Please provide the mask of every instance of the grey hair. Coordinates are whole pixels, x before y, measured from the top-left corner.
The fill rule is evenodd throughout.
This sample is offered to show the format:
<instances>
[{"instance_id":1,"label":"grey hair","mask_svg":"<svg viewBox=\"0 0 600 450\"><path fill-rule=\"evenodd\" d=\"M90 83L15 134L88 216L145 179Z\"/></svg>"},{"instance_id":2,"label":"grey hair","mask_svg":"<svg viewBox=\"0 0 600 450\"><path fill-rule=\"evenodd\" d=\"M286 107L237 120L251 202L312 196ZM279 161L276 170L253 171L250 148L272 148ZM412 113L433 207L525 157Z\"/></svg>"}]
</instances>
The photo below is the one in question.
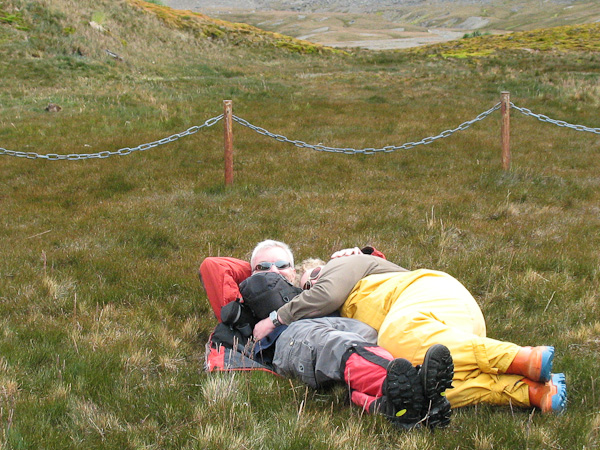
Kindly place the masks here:
<instances>
[{"instance_id":1,"label":"grey hair","mask_svg":"<svg viewBox=\"0 0 600 450\"><path fill-rule=\"evenodd\" d=\"M263 250L271 248L280 248L284 250L287 254L292 267L294 266L294 259L293 254L291 250L288 245L282 242L273 240L264 240L256 245L252 253L250 260L251 266L254 267L255 263L255 258L258 253Z\"/></svg>"}]
</instances>

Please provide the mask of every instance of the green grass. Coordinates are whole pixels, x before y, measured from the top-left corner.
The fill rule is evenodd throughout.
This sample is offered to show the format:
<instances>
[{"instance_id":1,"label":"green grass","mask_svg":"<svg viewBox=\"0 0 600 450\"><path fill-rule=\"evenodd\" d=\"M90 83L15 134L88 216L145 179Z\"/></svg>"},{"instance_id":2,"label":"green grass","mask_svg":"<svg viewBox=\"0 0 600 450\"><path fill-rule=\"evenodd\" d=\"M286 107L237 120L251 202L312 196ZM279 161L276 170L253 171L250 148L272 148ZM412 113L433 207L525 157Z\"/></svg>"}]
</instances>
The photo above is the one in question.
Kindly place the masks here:
<instances>
[{"instance_id":1,"label":"green grass","mask_svg":"<svg viewBox=\"0 0 600 450\"><path fill-rule=\"evenodd\" d=\"M49 161L0 156L0 445L4 448L174 448L338 449L387 448L596 448L600 443L599 393L597 384L600 319L598 136L542 123L514 111L511 122L513 165L509 172L501 170L499 112L461 133L412 150L369 156L324 154L268 139L235 124L234 186L223 187L223 134L221 123L173 143L131 155L83 161ZM31 1L0 0L0 23L0 148L36 153L91 153L135 146L185 130L221 113L223 99L233 99L235 114L274 132L311 143L358 148L403 144L452 128L496 104L506 89L515 104L569 123L598 127L600 59L594 47L532 52L499 47L487 58L442 58L452 45L422 53L404 52L309 53L279 47L277 35L208 39L196 24L184 27L156 4L145 10L124 1ZM553 344L557 347L556 369L567 373L570 401L566 415L560 418L515 409L484 406L457 411L448 431L398 433L379 417L363 416L348 404L345 387L316 393L299 384L264 373L209 376L203 372L204 344L215 322L196 275L199 263L210 254L246 258L254 243L267 237L288 241L298 257L326 256L338 248L372 243L404 267L443 269L460 279L477 298L486 316L489 336L522 344ZM88 26L93 17L101 19L105 33ZM59 114L44 111L50 101L63 106ZM545 35L532 33L524 48ZM104 49L120 54L122 61L111 58Z\"/></svg>"}]
</instances>

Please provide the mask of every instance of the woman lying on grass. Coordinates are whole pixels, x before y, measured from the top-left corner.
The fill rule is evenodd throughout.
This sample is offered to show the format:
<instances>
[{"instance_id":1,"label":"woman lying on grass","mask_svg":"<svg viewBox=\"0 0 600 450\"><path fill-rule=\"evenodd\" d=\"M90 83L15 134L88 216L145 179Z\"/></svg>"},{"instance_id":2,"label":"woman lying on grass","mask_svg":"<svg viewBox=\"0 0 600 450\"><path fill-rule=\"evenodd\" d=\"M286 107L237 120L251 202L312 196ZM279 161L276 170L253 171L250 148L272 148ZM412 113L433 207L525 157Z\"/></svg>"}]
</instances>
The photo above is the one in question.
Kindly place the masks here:
<instances>
[{"instance_id":1,"label":"woman lying on grass","mask_svg":"<svg viewBox=\"0 0 600 450\"><path fill-rule=\"evenodd\" d=\"M552 373L554 348L549 346L527 347L488 338L483 314L472 296L461 283L446 273L424 269L409 271L380 257L365 254L358 248L336 252L327 264L321 263L305 271L301 278L301 285L305 290L276 311L278 323L290 324L300 319L323 316L339 310L342 316L357 319L373 327L378 333L377 343L397 358L404 358L417 365L422 363L427 349L437 343L442 343L449 348L454 362L453 389L448 391L447 396L453 408L482 403L527 407L534 406L545 412L561 413L566 409L567 397L565 375ZM254 328L254 337L259 340L274 330L273 321L268 319L258 322Z\"/></svg>"}]
</instances>

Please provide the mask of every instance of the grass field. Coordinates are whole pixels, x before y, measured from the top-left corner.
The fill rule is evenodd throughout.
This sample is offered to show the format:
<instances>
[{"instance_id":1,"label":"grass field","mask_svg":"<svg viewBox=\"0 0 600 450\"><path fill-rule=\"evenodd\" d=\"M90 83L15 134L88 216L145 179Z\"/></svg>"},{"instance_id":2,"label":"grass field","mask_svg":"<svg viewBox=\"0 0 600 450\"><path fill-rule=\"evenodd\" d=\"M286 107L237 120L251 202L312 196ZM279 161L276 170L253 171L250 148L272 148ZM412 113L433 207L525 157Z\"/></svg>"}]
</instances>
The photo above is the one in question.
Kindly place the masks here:
<instances>
[{"instance_id":1,"label":"grass field","mask_svg":"<svg viewBox=\"0 0 600 450\"><path fill-rule=\"evenodd\" d=\"M235 185L224 188L222 122L164 146L124 156L78 161L51 161L0 155L0 447L10 449L128 448L135 449L439 449L591 449L600 446L600 360L600 189L599 135L549 124L513 111L511 125L513 158L511 171L502 171L500 157L500 116L498 111L466 130L414 149L374 155L327 154L282 143L235 124ZM600 68L598 26L533 32L478 55L492 37L468 38L461 49L452 45L415 52L336 52L239 25L231 25L133 0L0 0L0 149L41 154L94 153L132 147L172 135L222 113L222 100L234 100L234 114L273 132L310 143L361 149L418 141L459 125L495 105L506 90L516 105L570 123L599 128ZM299 260L354 245L373 244L404 267L440 269L456 276L474 294L486 316L489 336L525 345L555 344L555 369L566 373L569 387L568 413L560 417L514 408L481 406L456 411L450 428L436 432L397 433L381 417L363 416L349 404L345 387L317 393L296 382L261 373L214 376L203 372L204 344L215 322L197 277L197 267L205 256L228 255L245 259L255 243L267 237L289 242ZM585 45L544 46L545 39L561 42L585 34ZM51 101L63 107L55 114L44 110Z\"/></svg>"}]
</instances>

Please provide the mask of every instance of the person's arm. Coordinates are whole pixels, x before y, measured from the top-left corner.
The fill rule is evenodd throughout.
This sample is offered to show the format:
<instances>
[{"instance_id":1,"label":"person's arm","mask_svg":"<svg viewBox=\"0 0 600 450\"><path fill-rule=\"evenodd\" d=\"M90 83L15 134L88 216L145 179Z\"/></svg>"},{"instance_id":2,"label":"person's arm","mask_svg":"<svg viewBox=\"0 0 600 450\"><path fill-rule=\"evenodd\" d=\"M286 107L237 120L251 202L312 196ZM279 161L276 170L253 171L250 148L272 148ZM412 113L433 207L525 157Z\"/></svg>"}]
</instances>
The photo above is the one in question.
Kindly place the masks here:
<instances>
[{"instance_id":1,"label":"person's arm","mask_svg":"<svg viewBox=\"0 0 600 450\"><path fill-rule=\"evenodd\" d=\"M343 249L335 252L331 255L331 259L359 254L364 254L376 256L381 258L386 259L385 255L383 253L371 246L366 246L362 248L355 247L353 248Z\"/></svg>"},{"instance_id":2,"label":"person's arm","mask_svg":"<svg viewBox=\"0 0 600 450\"><path fill-rule=\"evenodd\" d=\"M228 303L242 297L239 290L239 284L251 275L251 268L248 262L234 258L226 257L207 257L201 264L199 270L200 279L206 291L208 299L218 321L221 322L221 307Z\"/></svg>"},{"instance_id":3,"label":"person's arm","mask_svg":"<svg viewBox=\"0 0 600 450\"><path fill-rule=\"evenodd\" d=\"M386 259L385 255L382 252L371 246L366 246L361 249L361 253L379 257L383 259Z\"/></svg>"},{"instance_id":4,"label":"person's arm","mask_svg":"<svg viewBox=\"0 0 600 450\"><path fill-rule=\"evenodd\" d=\"M296 320L309 317L321 317L338 310L344 303L358 282L366 276L373 274L405 271L407 270L380 257L369 255L359 254L330 260L324 268L320 277L312 288L304 291L278 310L279 319L284 324L289 324Z\"/></svg>"}]
</instances>

